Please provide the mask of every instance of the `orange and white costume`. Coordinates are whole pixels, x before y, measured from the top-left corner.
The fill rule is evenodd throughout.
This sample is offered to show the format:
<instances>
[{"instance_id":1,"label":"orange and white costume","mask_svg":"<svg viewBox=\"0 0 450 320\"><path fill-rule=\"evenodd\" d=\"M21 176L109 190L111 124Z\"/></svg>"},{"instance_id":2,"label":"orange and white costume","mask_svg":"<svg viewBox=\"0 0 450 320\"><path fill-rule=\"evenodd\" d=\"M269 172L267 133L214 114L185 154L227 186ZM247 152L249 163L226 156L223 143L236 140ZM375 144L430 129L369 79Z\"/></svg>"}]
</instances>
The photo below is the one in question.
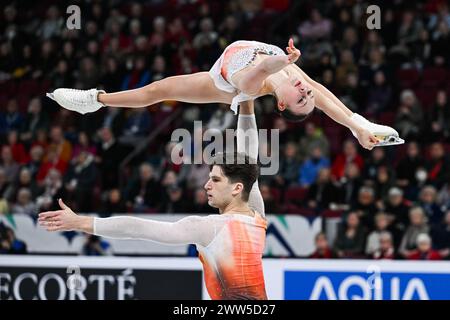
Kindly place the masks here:
<instances>
[{"instance_id":1,"label":"orange and white costume","mask_svg":"<svg viewBox=\"0 0 450 320\"><path fill-rule=\"evenodd\" d=\"M216 87L221 90L224 91L237 94L233 99L230 108L236 115L237 113L239 104L244 101L252 100L259 97L257 96L251 96L239 91L232 80L232 76L237 72L253 64L257 54L276 55L286 55L282 49L276 46L256 41L250 41L242 40L231 43L224 51L220 57L209 71L209 74L213 80Z\"/></svg>"}]
</instances>

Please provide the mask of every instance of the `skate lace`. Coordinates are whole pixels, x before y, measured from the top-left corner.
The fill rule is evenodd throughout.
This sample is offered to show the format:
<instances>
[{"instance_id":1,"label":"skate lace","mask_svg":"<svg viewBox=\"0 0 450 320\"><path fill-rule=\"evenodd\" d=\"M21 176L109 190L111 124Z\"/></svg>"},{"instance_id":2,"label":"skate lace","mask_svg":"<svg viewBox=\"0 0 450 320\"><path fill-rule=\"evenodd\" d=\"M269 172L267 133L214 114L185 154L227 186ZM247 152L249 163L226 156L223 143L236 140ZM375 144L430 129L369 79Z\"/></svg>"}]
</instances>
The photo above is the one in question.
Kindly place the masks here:
<instances>
[{"instance_id":1,"label":"skate lace","mask_svg":"<svg viewBox=\"0 0 450 320\"><path fill-rule=\"evenodd\" d=\"M69 90L70 98L71 102L76 104L78 105L85 106L94 104L97 102L95 96L96 98L97 90L95 89L86 90L74 89L67 89Z\"/></svg>"}]
</instances>

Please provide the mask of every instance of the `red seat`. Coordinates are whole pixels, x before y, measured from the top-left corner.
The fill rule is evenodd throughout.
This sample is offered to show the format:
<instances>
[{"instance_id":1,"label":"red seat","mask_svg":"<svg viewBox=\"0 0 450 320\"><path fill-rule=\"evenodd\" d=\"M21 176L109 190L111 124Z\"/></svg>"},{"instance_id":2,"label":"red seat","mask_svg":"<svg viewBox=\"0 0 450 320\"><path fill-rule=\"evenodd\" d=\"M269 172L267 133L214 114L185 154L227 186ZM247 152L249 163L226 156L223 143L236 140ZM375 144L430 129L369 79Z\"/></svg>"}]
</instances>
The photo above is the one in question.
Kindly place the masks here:
<instances>
[{"instance_id":1,"label":"red seat","mask_svg":"<svg viewBox=\"0 0 450 320\"><path fill-rule=\"evenodd\" d=\"M28 111L28 107L30 99L28 95L24 95L20 94L17 98L17 102L19 110L21 113L26 114Z\"/></svg>"},{"instance_id":2,"label":"red seat","mask_svg":"<svg viewBox=\"0 0 450 320\"><path fill-rule=\"evenodd\" d=\"M41 84L40 85L39 93L42 94L46 94L44 93L49 92L51 85L50 81L46 80L43 80Z\"/></svg>"},{"instance_id":3,"label":"red seat","mask_svg":"<svg viewBox=\"0 0 450 320\"><path fill-rule=\"evenodd\" d=\"M286 203L283 207L283 213L288 214L295 214L305 216L312 216L316 215L315 211L311 209L307 208L303 208L297 205L290 203Z\"/></svg>"},{"instance_id":4,"label":"red seat","mask_svg":"<svg viewBox=\"0 0 450 320\"><path fill-rule=\"evenodd\" d=\"M6 104L7 106L8 100L9 100L7 95L0 92L0 110L5 110L6 108Z\"/></svg>"},{"instance_id":5,"label":"red seat","mask_svg":"<svg viewBox=\"0 0 450 320\"><path fill-rule=\"evenodd\" d=\"M329 141L330 147L330 153L333 154L338 154L342 147L342 142L344 139L344 134L345 128L341 126L334 126L332 127L325 127L324 130L327 137Z\"/></svg>"},{"instance_id":6,"label":"red seat","mask_svg":"<svg viewBox=\"0 0 450 320\"><path fill-rule=\"evenodd\" d=\"M326 209L321 212L321 216L323 217L330 218L342 217L342 216L344 212L343 210L336 210Z\"/></svg>"},{"instance_id":7,"label":"red seat","mask_svg":"<svg viewBox=\"0 0 450 320\"><path fill-rule=\"evenodd\" d=\"M299 208L297 212L295 212L296 214L301 215L307 217L312 216L316 216L316 214L315 210L307 208Z\"/></svg>"},{"instance_id":8,"label":"red seat","mask_svg":"<svg viewBox=\"0 0 450 320\"><path fill-rule=\"evenodd\" d=\"M297 186L293 187L289 187L285 192L285 196L284 198L285 202L291 202L298 203L302 201L306 198L308 191L308 189L303 187Z\"/></svg>"},{"instance_id":9,"label":"red seat","mask_svg":"<svg viewBox=\"0 0 450 320\"><path fill-rule=\"evenodd\" d=\"M414 69L399 69L396 74L397 79L398 83L401 88L412 88L418 83L419 79L419 74L418 70Z\"/></svg>"},{"instance_id":10,"label":"red seat","mask_svg":"<svg viewBox=\"0 0 450 320\"><path fill-rule=\"evenodd\" d=\"M395 112L387 111L389 112L384 112L379 115L377 120L379 124L391 126L394 124L396 115Z\"/></svg>"},{"instance_id":11,"label":"red seat","mask_svg":"<svg viewBox=\"0 0 450 320\"><path fill-rule=\"evenodd\" d=\"M291 203L287 203L283 205L282 212L285 214L297 214L301 209L301 207Z\"/></svg>"},{"instance_id":12,"label":"red seat","mask_svg":"<svg viewBox=\"0 0 450 320\"><path fill-rule=\"evenodd\" d=\"M420 87L415 90L415 93L417 97L421 103L424 109L428 109L432 107L435 102L438 89L437 88L427 87Z\"/></svg>"},{"instance_id":13,"label":"red seat","mask_svg":"<svg viewBox=\"0 0 450 320\"><path fill-rule=\"evenodd\" d=\"M270 188L271 194L273 198L276 203L279 203L281 199L281 191L279 189L275 188L271 188L271 190Z\"/></svg>"},{"instance_id":14,"label":"red seat","mask_svg":"<svg viewBox=\"0 0 450 320\"><path fill-rule=\"evenodd\" d=\"M420 84L421 86L430 87L438 87L445 82L445 81L447 77L447 73L445 69L436 67L430 67L432 68L427 68L423 70L421 83Z\"/></svg>"},{"instance_id":15,"label":"red seat","mask_svg":"<svg viewBox=\"0 0 450 320\"><path fill-rule=\"evenodd\" d=\"M446 154L450 154L450 143L444 143L444 147Z\"/></svg>"},{"instance_id":16,"label":"red seat","mask_svg":"<svg viewBox=\"0 0 450 320\"><path fill-rule=\"evenodd\" d=\"M2 89L1 90L3 94L10 96L14 96L16 93L17 87L16 82L12 80L8 80L0 84Z\"/></svg>"},{"instance_id":17,"label":"red seat","mask_svg":"<svg viewBox=\"0 0 450 320\"><path fill-rule=\"evenodd\" d=\"M18 87L18 91L20 94L21 95L25 95L32 96L36 95L40 93L40 89L39 84L37 81L31 80L22 80L19 85Z\"/></svg>"},{"instance_id":18,"label":"red seat","mask_svg":"<svg viewBox=\"0 0 450 320\"><path fill-rule=\"evenodd\" d=\"M395 167L397 167L400 161L404 159L407 155L407 145L405 144L400 144L402 145L397 145L395 149L395 155L393 163L394 168Z\"/></svg>"}]
</instances>

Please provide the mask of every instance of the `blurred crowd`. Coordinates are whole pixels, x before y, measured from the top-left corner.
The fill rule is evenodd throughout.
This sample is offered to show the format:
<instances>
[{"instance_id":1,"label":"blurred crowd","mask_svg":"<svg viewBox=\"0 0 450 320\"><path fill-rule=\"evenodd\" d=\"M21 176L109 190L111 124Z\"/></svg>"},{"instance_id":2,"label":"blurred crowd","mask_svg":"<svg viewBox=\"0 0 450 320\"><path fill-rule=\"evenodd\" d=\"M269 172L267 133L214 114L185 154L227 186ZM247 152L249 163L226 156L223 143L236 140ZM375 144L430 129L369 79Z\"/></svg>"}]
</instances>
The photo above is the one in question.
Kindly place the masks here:
<instances>
[{"instance_id":1,"label":"blurred crowd","mask_svg":"<svg viewBox=\"0 0 450 320\"><path fill-rule=\"evenodd\" d=\"M434 0L412 1L369 1L381 7L381 30L371 30L366 26L368 1L344 0L323 1L257 0L206 1L160 0L136 1L47 1L35 2L7 1L1 4L0 36L0 215L26 214L34 217L41 211L58 209L57 199L62 198L77 212L95 212L105 217L113 213L213 213L202 186L208 178L209 168L206 164L174 164L170 157L175 144L169 141L174 128L187 128L199 139L206 129L223 130L236 127L236 119L224 104L190 105L171 101L140 109L105 108L95 113L82 116L59 107L44 94L58 87L101 88L109 92L136 88L169 76L208 70L228 44L240 39L258 40L284 47L291 36L302 53L299 64L309 75L332 91L346 106L374 121L394 127L406 141L406 145L363 150L348 130L318 111L304 123L292 125L274 113L275 101L270 97L256 100L259 128L277 128L280 133L280 150L280 168L277 175L260 177L260 187L268 213L342 218L336 238L329 242L323 233L317 235L314 257L448 259L450 244L450 136L449 80L450 24L449 1ZM26 251L26 245L15 239L13 229L1 228L0 252ZM66 7L76 4L81 8L81 29L68 29ZM193 127L194 120L202 120L202 128ZM201 154L192 147L192 160ZM271 144L260 146L265 151L271 151ZM146 147L130 158L142 144ZM180 115L170 120L175 111ZM93 239L99 249L98 239Z\"/></svg>"}]
</instances>

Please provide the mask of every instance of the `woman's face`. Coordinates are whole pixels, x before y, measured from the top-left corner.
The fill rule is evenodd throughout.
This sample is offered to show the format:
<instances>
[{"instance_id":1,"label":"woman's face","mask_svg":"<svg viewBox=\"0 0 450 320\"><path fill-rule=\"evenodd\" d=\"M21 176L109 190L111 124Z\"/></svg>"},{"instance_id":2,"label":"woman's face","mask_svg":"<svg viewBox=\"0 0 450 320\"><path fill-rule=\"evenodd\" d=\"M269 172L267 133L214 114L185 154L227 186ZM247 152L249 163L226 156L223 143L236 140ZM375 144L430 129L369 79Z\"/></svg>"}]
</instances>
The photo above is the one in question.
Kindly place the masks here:
<instances>
[{"instance_id":1,"label":"woman's face","mask_svg":"<svg viewBox=\"0 0 450 320\"><path fill-rule=\"evenodd\" d=\"M422 225L424 218L422 213L417 211L412 211L410 214L410 221L412 225L416 225L417 226Z\"/></svg>"},{"instance_id":2,"label":"woman's face","mask_svg":"<svg viewBox=\"0 0 450 320\"><path fill-rule=\"evenodd\" d=\"M87 146L89 143L87 135L85 132L80 132L79 137L79 141L80 145Z\"/></svg>"},{"instance_id":3,"label":"woman's face","mask_svg":"<svg viewBox=\"0 0 450 320\"><path fill-rule=\"evenodd\" d=\"M445 91L439 91L437 94L437 101L438 105L443 106L447 103L447 96Z\"/></svg>"},{"instance_id":4,"label":"woman's face","mask_svg":"<svg viewBox=\"0 0 450 320\"><path fill-rule=\"evenodd\" d=\"M279 99L284 103L284 107L279 105L280 110L282 111L287 107L293 113L297 115L300 114L308 114L313 111L315 105L315 101L312 89L309 86L306 82L302 80L295 76L290 76L288 80L278 88Z\"/></svg>"},{"instance_id":5,"label":"woman's face","mask_svg":"<svg viewBox=\"0 0 450 320\"><path fill-rule=\"evenodd\" d=\"M350 213L347 218L347 223L349 227L353 227L354 228L358 226L359 224L359 218L357 214L355 213Z\"/></svg>"},{"instance_id":6,"label":"woman's face","mask_svg":"<svg viewBox=\"0 0 450 320\"><path fill-rule=\"evenodd\" d=\"M378 230L384 230L386 229L388 225L388 221L386 217L384 216L378 216L376 220L376 226Z\"/></svg>"}]
</instances>

